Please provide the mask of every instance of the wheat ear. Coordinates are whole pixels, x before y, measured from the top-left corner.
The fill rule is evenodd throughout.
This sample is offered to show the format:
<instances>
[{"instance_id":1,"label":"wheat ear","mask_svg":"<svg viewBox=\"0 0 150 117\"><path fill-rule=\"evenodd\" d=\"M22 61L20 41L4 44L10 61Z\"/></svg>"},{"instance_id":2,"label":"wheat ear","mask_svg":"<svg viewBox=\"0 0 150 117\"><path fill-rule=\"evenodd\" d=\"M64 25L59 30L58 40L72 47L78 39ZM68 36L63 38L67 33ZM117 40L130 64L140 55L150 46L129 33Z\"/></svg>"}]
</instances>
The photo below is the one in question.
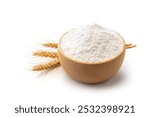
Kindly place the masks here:
<instances>
[{"instance_id":1,"label":"wheat ear","mask_svg":"<svg viewBox=\"0 0 150 117\"><path fill-rule=\"evenodd\" d=\"M38 52L33 52L33 56L37 56L46 57L54 58L58 58L57 52L53 52L41 51L36 51Z\"/></svg>"},{"instance_id":2,"label":"wheat ear","mask_svg":"<svg viewBox=\"0 0 150 117\"><path fill-rule=\"evenodd\" d=\"M48 63L44 64L37 65L33 66L32 71L36 71L49 70L47 69L51 70L61 65L60 64L60 63L58 59L53 61L52 61Z\"/></svg>"},{"instance_id":3,"label":"wheat ear","mask_svg":"<svg viewBox=\"0 0 150 117\"><path fill-rule=\"evenodd\" d=\"M132 45L131 43L129 44L125 44L125 48L127 49L131 48L136 47L136 45Z\"/></svg>"},{"instance_id":4,"label":"wheat ear","mask_svg":"<svg viewBox=\"0 0 150 117\"><path fill-rule=\"evenodd\" d=\"M56 43L46 43L41 45L48 47L57 48L58 46L58 44Z\"/></svg>"}]
</instances>

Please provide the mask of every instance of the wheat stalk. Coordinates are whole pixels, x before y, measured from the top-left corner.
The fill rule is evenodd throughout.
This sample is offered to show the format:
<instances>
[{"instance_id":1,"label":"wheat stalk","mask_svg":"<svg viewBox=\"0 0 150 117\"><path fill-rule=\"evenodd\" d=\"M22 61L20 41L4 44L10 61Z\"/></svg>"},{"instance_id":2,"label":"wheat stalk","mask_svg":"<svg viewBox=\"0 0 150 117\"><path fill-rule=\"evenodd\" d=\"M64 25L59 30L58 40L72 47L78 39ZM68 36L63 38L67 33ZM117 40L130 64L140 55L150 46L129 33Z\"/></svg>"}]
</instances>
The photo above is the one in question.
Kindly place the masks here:
<instances>
[{"instance_id":1,"label":"wheat stalk","mask_svg":"<svg viewBox=\"0 0 150 117\"><path fill-rule=\"evenodd\" d=\"M56 43L46 43L41 45L48 47L57 48L58 46L58 44Z\"/></svg>"},{"instance_id":2,"label":"wheat stalk","mask_svg":"<svg viewBox=\"0 0 150 117\"><path fill-rule=\"evenodd\" d=\"M60 63L58 59L53 61L52 61L48 63L44 64L37 65L33 66L32 71L36 71L49 70L47 69L51 70L61 65L60 64Z\"/></svg>"},{"instance_id":3,"label":"wheat stalk","mask_svg":"<svg viewBox=\"0 0 150 117\"><path fill-rule=\"evenodd\" d=\"M54 58L58 58L57 52L53 52L41 51L36 51L38 52L33 52L33 56L37 56L46 57Z\"/></svg>"}]
</instances>

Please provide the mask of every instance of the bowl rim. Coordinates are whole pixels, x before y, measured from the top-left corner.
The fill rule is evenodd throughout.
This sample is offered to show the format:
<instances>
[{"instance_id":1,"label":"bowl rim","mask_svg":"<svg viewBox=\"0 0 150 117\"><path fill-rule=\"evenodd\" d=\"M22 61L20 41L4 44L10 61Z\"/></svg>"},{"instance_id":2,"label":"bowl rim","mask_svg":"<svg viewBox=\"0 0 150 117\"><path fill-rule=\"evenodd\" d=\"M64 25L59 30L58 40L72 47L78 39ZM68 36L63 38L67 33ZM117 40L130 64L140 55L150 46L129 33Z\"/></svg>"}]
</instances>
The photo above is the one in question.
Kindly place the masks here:
<instances>
[{"instance_id":1,"label":"bowl rim","mask_svg":"<svg viewBox=\"0 0 150 117\"><path fill-rule=\"evenodd\" d=\"M78 60L73 59L70 57L66 55L65 55L60 46L61 41L66 34L75 29L75 28L71 30L70 30L63 34L59 40L58 45L58 52L59 52L66 58L72 61L80 64L93 65L97 65L110 62L114 60L120 56L121 54L125 52L125 41L123 37L118 33L116 32L121 38L123 43L123 47L119 54L118 55L106 60L100 62L96 62L92 63L93 62L89 63L91 62L85 62Z\"/></svg>"}]
</instances>

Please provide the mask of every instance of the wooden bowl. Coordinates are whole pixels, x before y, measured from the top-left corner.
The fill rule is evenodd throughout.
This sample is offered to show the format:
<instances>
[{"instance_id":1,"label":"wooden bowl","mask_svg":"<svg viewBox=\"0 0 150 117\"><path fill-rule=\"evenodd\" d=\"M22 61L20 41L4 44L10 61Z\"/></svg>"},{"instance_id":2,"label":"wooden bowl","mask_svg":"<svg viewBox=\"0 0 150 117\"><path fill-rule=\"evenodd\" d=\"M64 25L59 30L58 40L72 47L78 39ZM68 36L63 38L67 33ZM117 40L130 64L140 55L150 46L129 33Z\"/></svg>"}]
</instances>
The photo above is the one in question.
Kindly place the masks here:
<instances>
[{"instance_id":1,"label":"wooden bowl","mask_svg":"<svg viewBox=\"0 0 150 117\"><path fill-rule=\"evenodd\" d=\"M60 62L64 70L69 76L75 80L76 80L83 83L87 83L91 84L98 83L102 82L111 78L117 73L121 66L123 62L125 54L125 42L123 38L122 39L122 40L124 44L123 48L120 53L120 54L115 57L108 60L102 61L104 62L92 63L82 62L74 60L65 55L64 54L62 50L60 44L62 38L63 40L64 35L68 33L65 33L61 38L58 44L58 54Z\"/></svg>"}]
</instances>

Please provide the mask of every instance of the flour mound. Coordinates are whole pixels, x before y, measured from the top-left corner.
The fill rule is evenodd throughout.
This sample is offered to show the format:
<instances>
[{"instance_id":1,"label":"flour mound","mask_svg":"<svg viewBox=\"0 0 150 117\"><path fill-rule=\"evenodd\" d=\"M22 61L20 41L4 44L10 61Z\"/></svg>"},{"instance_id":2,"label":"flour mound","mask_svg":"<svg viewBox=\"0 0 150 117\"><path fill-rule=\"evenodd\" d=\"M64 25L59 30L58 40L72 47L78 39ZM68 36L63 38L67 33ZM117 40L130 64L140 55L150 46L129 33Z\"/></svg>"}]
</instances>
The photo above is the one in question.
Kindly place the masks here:
<instances>
[{"instance_id":1,"label":"flour mound","mask_svg":"<svg viewBox=\"0 0 150 117\"><path fill-rule=\"evenodd\" d=\"M124 43L121 37L115 31L108 29L105 28L97 24L91 24L93 25L88 25L79 27L72 30L65 34L61 40L60 45L61 48L64 54L65 55L70 58L74 60L77 60L83 62L93 63L102 62L106 60L108 60L115 57L120 54L123 48L124 44Z\"/></svg>"}]
</instances>

